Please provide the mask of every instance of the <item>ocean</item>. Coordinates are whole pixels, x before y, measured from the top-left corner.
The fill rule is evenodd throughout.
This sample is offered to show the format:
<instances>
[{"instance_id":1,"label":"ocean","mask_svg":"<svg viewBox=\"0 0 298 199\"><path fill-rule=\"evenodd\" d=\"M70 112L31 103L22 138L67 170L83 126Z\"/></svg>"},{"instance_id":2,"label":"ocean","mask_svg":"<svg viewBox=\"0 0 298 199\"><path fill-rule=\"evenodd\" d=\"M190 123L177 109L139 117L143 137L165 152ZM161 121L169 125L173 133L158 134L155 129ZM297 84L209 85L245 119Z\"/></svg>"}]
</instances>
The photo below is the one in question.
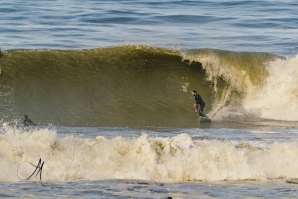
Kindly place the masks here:
<instances>
[{"instance_id":1,"label":"ocean","mask_svg":"<svg viewBox=\"0 0 298 199\"><path fill-rule=\"evenodd\" d=\"M298 3L293 0L228 1L224 0L160 0L113 0L72 0L40 1L0 0L0 197L37 198L298 198ZM206 113L213 122L209 123L201 122L193 106L194 100L190 93L194 88L198 91L206 103ZM23 127L23 117L27 113L36 126Z\"/></svg>"}]
</instances>

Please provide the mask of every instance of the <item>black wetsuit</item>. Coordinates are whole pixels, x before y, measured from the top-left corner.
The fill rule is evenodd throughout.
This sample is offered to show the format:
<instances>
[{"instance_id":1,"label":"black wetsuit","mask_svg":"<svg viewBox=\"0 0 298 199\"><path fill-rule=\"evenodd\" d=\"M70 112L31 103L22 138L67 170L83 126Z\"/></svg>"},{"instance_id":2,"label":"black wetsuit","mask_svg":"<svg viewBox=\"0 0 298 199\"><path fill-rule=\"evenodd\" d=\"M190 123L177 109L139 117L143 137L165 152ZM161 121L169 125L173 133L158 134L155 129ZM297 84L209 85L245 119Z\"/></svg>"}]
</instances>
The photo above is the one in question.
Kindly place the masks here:
<instances>
[{"instance_id":1,"label":"black wetsuit","mask_svg":"<svg viewBox=\"0 0 298 199\"><path fill-rule=\"evenodd\" d=\"M206 116L203 111L204 111L205 103L199 94L196 94L195 96L195 100L198 107L200 117L201 116L207 117Z\"/></svg>"},{"instance_id":2,"label":"black wetsuit","mask_svg":"<svg viewBox=\"0 0 298 199\"><path fill-rule=\"evenodd\" d=\"M23 121L24 126L32 126L35 124L32 122L33 121L28 118L24 118L26 119Z\"/></svg>"}]
</instances>

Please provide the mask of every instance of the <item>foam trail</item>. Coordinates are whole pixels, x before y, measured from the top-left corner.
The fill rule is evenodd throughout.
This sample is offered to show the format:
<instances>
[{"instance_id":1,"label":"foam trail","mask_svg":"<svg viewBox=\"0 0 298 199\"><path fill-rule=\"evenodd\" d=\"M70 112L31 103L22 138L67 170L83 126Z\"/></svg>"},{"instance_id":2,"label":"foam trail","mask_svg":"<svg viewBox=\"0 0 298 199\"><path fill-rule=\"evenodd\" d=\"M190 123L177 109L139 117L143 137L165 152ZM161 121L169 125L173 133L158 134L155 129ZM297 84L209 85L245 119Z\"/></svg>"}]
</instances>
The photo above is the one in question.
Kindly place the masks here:
<instances>
[{"instance_id":1,"label":"foam trail","mask_svg":"<svg viewBox=\"0 0 298 199\"><path fill-rule=\"evenodd\" d=\"M282 120L294 121L298 121L298 66L298 54L296 57L286 60L281 59L274 61L269 64L268 69L269 74L264 85L259 89L253 90L251 89L248 93L244 105L245 109L252 112L259 114L263 118Z\"/></svg>"},{"instance_id":2,"label":"foam trail","mask_svg":"<svg viewBox=\"0 0 298 199\"><path fill-rule=\"evenodd\" d=\"M17 168L23 161L37 162L40 157L45 161L42 178L46 181L63 181L90 180L115 179L133 179L170 182L193 181L201 180L205 181L230 180L244 180L248 179L261 180L283 178L298 178L298 143L285 143L265 144L261 146L244 142L221 141L211 140L193 140L188 134L181 134L171 138L151 137L144 135L134 138L117 137L110 139L100 136L93 138L80 138L71 136L59 137L55 131L46 129L36 130L29 132L23 132L17 129L11 128L0 133L0 164L2 171L0 175L0 181L18 181L16 174ZM26 170L29 172L30 168L22 167Z\"/></svg>"}]
</instances>

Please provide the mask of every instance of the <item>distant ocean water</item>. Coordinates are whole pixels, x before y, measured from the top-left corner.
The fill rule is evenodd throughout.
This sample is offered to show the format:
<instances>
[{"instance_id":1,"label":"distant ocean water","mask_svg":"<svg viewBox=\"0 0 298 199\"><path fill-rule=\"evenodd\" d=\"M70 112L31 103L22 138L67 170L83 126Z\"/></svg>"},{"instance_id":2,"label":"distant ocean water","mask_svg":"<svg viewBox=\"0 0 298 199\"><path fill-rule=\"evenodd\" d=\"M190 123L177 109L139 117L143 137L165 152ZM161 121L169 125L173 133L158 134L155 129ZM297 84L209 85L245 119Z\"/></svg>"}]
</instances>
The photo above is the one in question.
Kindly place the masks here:
<instances>
[{"instance_id":1,"label":"distant ocean water","mask_svg":"<svg viewBox=\"0 0 298 199\"><path fill-rule=\"evenodd\" d=\"M14 197L23 198L241 198L298 198L298 55L298 2L291 0L232 1L216 0L172 0L130 0L109 1L99 0L44 0L38 1L0 0L0 198ZM191 89L197 89L206 103L206 112L212 123L200 123L198 116L193 109L193 98L190 94ZM27 180L40 158L45 161L42 173ZM38 126L26 127L22 125L23 114L27 114ZM38 181L40 176L45 187Z\"/></svg>"},{"instance_id":2,"label":"distant ocean water","mask_svg":"<svg viewBox=\"0 0 298 199\"><path fill-rule=\"evenodd\" d=\"M123 44L142 44L179 49L189 49L206 48L245 51L256 51L269 52L281 55L289 56L297 53L298 39L298 3L294 0L275 0L245 1L237 0L229 1L221 0L217 1L211 0L189 0L185 1L179 0L172 1L168 0L159 1L153 0L132 1L126 0L113 1L91 0L82 1L73 0L49 1L45 0L39 1L10 1L0 0L0 15L0 48L5 49L17 49L21 48L32 49L71 49L94 48L112 46L117 46Z\"/></svg>"}]
</instances>

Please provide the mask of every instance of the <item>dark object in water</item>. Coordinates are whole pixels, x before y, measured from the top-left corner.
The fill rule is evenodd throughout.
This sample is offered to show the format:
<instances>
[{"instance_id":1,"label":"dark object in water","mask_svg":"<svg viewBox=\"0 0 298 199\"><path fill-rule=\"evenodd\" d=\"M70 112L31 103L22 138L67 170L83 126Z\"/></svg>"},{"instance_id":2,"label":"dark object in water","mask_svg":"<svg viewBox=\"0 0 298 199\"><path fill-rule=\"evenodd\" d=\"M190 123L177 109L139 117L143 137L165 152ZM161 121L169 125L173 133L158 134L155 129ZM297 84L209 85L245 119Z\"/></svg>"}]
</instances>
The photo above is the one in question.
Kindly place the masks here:
<instances>
[{"instance_id":1,"label":"dark object in water","mask_svg":"<svg viewBox=\"0 0 298 199\"><path fill-rule=\"evenodd\" d=\"M35 125L32 120L29 119L28 115L24 115L24 121L23 122L24 126L31 126Z\"/></svg>"},{"instance_id":2,"label":"dark object in water","mask_svg":"<svg viewBox=\"0 0 298 199\"><path fill-rule=\"evenodd\" d=\"M293 184L298 184L298 178L296 178L292 179L286 180L286 183Z\"/></svg>"}]
</instances>

